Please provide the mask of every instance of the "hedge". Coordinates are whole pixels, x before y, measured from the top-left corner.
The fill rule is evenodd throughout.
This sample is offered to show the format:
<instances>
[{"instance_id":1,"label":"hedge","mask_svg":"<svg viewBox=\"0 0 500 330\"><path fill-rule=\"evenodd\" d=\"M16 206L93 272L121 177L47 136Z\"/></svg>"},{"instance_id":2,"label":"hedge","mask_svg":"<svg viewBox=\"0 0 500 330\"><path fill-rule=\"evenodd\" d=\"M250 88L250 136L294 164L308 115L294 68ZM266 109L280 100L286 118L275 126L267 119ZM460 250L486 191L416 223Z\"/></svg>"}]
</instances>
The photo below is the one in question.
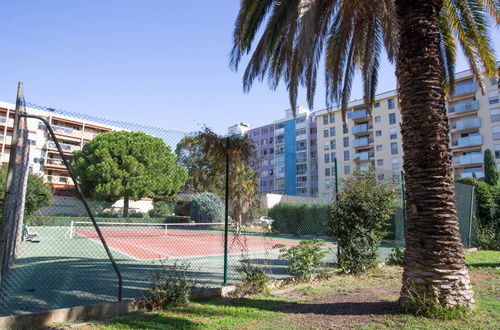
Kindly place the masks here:
<instances>
[{"instance_id":1,"label":"hedge","mask_svg":"<svg viewBox=\"0 0 500 330\"><path fill-rule=\"evenodd\" d=\"M329 203L297 203L283 202L276 205L269 210L268 216L274 220L272 225L273 231L284 234L303 235L328 235L327 221L329 210Z\"/></svg>"}]
</instances>

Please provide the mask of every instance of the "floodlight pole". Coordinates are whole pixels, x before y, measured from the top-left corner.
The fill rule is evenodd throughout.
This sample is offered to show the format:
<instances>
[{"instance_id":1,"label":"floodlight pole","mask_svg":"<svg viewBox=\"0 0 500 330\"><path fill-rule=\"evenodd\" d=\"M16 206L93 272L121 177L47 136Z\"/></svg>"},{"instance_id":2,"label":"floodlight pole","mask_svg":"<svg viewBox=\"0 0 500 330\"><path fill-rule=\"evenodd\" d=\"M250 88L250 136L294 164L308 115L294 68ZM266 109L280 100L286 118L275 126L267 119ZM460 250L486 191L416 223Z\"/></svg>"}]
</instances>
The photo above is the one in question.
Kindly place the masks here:
<instances>
[{"instance_id":1,"label":"floodlight pole","mask_svg":"<svg viewBox=\"0 0 500 330\"><path fill-rule=\"evenodd\" d=\"M228 281L228 237L229 213L228 215L229 207L229 173L230 169L229 144L229 137L226 137L226 162L225 185L225 208L224 231L224 275L223 284L226 285Z\"/></svg>"}]
</instances>

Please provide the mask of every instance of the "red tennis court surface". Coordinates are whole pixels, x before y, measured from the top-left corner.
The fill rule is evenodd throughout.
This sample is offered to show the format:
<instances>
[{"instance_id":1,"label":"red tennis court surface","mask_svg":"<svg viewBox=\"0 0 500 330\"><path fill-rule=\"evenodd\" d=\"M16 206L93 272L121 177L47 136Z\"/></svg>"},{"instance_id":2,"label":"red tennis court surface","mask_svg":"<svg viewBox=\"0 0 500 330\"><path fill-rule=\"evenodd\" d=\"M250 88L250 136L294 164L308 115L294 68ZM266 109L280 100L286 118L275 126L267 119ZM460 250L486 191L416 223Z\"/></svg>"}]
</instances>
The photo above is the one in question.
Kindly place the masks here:
<instances>
[{"instance_id":1,"label":"red tennis court surface","mask_svg":"<svg viewBox=\"0 0 500 330\"><path fill-rule=\"evenodd\" d=\"M167 235L163 229L146 230L142 229L124 230L114 229L102 229L102 233L109 247L110 248L134 259L141 260L162 259L169 258L190 257L223 255L223 249L224 237L222 233L199 232L194 231L169 229ZM228 238L229 242L229 253L233 254L245 252L250 253L261 253L273 250L274 244L283 244L287 246L294 246L300 242L266 237L252 236L235 236L230 234ZM95 230L83 230L79 229L75 232L83 237L88 238L100 243L99 238Z\"/></svg>"}]
</instances>

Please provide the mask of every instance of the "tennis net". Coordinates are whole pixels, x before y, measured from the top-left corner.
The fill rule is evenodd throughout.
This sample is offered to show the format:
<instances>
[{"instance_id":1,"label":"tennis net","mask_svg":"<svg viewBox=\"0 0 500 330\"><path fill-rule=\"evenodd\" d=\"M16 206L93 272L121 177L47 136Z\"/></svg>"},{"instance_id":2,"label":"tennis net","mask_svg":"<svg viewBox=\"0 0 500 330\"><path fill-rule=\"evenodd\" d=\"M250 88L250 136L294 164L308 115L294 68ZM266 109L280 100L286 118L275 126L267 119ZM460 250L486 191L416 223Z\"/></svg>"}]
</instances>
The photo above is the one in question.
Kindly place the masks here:
<instances>
[{"instance_id":1,"label":"tennis net","mask_svg":"<svg viewBox=\"0 0 500 330\"><path fill-rule=\"evenodd\" d=\"M164 236L195 236L215 234L219 235L223 233L224 223L135 223L109 222L97 222L98 225L104 237L141 237ZM98 235L92 222L76 221L72 221L64 238L71 239L78 237L97 238Z\"/></svg>"}]
</instances>

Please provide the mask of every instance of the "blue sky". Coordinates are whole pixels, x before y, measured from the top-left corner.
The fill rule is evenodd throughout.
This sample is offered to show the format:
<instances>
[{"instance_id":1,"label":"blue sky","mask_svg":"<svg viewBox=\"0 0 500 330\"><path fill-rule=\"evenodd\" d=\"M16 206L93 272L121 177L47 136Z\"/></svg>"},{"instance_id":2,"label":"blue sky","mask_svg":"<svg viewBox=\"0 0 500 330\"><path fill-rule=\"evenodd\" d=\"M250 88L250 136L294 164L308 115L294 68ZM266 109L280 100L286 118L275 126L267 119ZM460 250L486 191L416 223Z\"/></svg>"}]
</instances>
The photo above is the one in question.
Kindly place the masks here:
<instances>
[{"instance_id":1,"label":"blue sky","mask_svg":"<svg viewBox=\"0 0 500 330\"><path fill-rule=\"evenodd\" d=\"M232 0L209 1L127 0L31 0L3 1L0 7L0 39L3 46L0 52L0 100L14 103L17 81L24 81L27 102L114 119L184 131L192 131L206 125L223 134L231 124L243 121L250 123L253 128L282 117L289 104L285 88L281 85L277 91L270 91L266 83L256 83L250 93L244 95L241 81L242 69L235 73L229 69L228 62L233 26L240 1ZM384 60L380 76L378 92L394 89L396 85L392 66ZM314 110L324 108L323 80L320 76ZM361 98L361 91L358 78L353 87L352 98ZM498 60L500 35L498 31L491 35L496 44ZM467 69L466 63L460 58L457 70ZM306 105L303 91L298 104Z\"/></svg>"}]
</instances>

